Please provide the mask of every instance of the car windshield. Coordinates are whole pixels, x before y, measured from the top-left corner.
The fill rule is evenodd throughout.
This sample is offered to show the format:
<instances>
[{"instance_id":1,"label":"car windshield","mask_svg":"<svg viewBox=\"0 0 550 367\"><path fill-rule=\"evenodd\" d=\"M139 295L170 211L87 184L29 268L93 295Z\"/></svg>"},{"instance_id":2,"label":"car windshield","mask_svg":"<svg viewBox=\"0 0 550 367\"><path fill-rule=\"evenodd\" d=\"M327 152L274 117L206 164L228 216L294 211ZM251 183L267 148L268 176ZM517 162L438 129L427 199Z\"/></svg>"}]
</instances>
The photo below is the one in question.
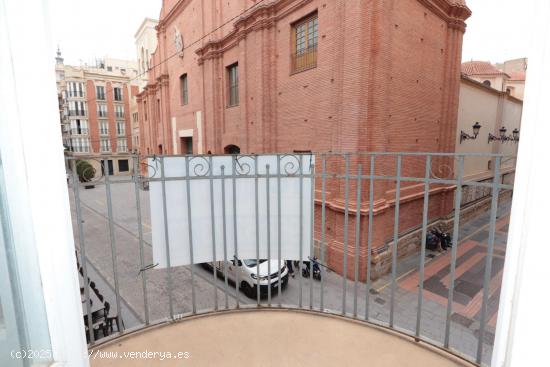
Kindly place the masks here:
<instances>
[{"instance_id":1,"label":"car windshield","mask_svg":"<svg viewBox=\"0 0 550 367\"><path fill-rule=\"evenodd\" d=\"M255 259L244 259L243 261L246 266L249 267L253 267L257 265L257 260ZM266 261L266 259L260 259L259 261L259 265L260 264Z\"/></svg>"}]
</instances>

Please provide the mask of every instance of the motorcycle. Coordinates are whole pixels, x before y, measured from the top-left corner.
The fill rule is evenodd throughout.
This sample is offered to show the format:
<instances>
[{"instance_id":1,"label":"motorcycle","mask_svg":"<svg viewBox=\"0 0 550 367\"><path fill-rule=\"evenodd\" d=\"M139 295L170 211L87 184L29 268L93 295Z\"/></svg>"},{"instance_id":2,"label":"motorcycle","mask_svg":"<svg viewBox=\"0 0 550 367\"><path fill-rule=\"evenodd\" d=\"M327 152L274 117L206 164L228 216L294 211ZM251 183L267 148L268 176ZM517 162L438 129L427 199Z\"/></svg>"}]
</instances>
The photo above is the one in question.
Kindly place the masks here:
<instances>
[{"instance_id":1,"label":"motorcycle","mask_svg":"<svg viewBox=\"0 0 550 367\"><path fill-rule=\"evenodd\" d=\"M313 279L321 281L321 270L316 258L314 256L311 260L313 272ZM303 261L302 275L305 279L310 277L310 271L311 266L310 265L310 261Z\"/></svg>"},{"instance_id":2,"label":"motorcycle","mask_svg":"<svg viewBox=\"0 0 550 367\"><path fill-rule=\"evenodd\" d=\"M440 250L446 250L452 247L452 239L451 235L447 233L442 231L438 228L433 228L427 233L426 238L426 248L433 251Z\"/></svg>"},{"instance_id":3,"label":"motorcycle","mask_svg":"<svg viewBox=\"0 0 550 367\"><path fill-rule=\"evenodd\" d=\"M440 239L441 243L441 246L443 250L446 250L452 247L452 238L450 234L445 232L439 231L438 229L438 235Z\"/></svg>"}]
</instances>

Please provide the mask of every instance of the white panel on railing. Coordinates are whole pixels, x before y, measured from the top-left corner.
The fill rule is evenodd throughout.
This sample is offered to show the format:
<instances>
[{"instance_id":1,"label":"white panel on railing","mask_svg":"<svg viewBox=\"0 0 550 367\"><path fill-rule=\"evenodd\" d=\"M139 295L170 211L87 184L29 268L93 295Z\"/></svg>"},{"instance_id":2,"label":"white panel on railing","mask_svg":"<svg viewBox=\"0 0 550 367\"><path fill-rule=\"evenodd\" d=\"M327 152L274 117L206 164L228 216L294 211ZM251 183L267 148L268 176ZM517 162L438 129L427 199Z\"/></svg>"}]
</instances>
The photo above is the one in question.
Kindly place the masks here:
<instances>
[{"instance_id":1,"label":"white panel on railing","mask_svg":"<svg viewBox=\"0 0 550 367\"><path fill-rule=\"evenodd\" d=\"M240 156L236 162L234 156L164 157L164 168L167 224L171 267L191 264L189 245L186 159L189 159L192 234L193 240L193 263L224 260L224 237L226 245L227 259L231 260L235 254L234 237L235 219L237 232L237 253L241 259L256 258L256 204L255 177L257 161L258 184L259 258L268 258L268 218L266 172L269 164L269 204L270 258L276 260L278 252L278 217L279 179L280 184L281 216L281 254L283 259L300 259L300 223L302 232L302 258L306 259L310 255L312 199L312 176L304 177L313 173L314 156L310 155L274 155ZM151 217L154 262L165 268L167 264L162 181L150 182ZM161 179L161 158L149 158L149 177ZM211 179L213 185L214 225L211 220L211 202L210 187ZM217 259L213 259L213 249L212 228L214 228ZM302 186L302 216L300 216L300 181ZM223 224L223 207L225 203L225 232ZM222 194L222 181L225 186L225 201ZM234 201L233 188L234 180L236 196ZM226 178L222 179L222 165ZM276 173L279 164L281 174ZM236 202L235 218L233 206Z\"/></svg>"}]
</instances>

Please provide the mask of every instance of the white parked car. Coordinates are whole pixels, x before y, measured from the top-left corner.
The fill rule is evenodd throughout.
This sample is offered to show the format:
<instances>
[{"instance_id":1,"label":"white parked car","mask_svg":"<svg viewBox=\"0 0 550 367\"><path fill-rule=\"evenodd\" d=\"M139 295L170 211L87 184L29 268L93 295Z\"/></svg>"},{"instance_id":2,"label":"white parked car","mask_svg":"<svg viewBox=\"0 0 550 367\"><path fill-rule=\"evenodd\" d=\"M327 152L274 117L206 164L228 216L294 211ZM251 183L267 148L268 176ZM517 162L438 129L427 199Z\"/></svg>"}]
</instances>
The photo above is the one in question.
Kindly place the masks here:
<instances>
[{"instance_id":1,"label":"white parked car","mask_svg":"<svg viewBox=\"0 0 550 367\"><path fill-rule=\"evenodd\" d=\"M257 285L260 284L260 294L263 296L268 293L268 288L271 287L273 293L278 290L278 284L281 283L281 288L286 286L288 281L288 271L284 260L280 260L280 278L279 276L278 259L268 261L265 259L259 259L259 278L258 280L256 259L245 259L235 264L234 260L227 261L227 278L234 283L237 281L237 273L238 275L239 287L249 298L256 298L257 294ZM224 261L217 261L213 263L220 276L223 280L224 268ZM268 270L271 270L271 276L268 276ZM212 263L208 263L207 266L211 267Z\"/></svg>"}]
</instances>

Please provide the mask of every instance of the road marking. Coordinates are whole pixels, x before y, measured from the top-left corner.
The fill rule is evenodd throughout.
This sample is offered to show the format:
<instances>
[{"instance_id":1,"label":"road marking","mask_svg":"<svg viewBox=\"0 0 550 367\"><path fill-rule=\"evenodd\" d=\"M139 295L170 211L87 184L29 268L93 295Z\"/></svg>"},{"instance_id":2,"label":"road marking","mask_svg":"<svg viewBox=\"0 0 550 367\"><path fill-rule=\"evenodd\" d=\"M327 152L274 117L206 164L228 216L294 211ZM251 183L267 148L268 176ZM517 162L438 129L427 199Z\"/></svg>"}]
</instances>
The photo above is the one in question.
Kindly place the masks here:
<instances>
[{"instance_id":1,"label":"road marking","mask_svg":"<svg viewBox=\"0 0 550 367\"><path fill-rule=\"evenodd\" d=\"M459 244L461 244L486 229L490 226L490 222L475 231L465 237L461 240ZM415 271L417 271L417 268L414 268L396 278L396 283L403 278ZM389 282L380 287L374 290L379 293L380 292L392 284L391 279ZM435 259L440 258L438 257L442 255L445 253L441 253L441 254L433 258L432 258L425 262L425 266ZM505 215L498 219L509 217L509 214Z\"/></svg>"}]
</instances>

